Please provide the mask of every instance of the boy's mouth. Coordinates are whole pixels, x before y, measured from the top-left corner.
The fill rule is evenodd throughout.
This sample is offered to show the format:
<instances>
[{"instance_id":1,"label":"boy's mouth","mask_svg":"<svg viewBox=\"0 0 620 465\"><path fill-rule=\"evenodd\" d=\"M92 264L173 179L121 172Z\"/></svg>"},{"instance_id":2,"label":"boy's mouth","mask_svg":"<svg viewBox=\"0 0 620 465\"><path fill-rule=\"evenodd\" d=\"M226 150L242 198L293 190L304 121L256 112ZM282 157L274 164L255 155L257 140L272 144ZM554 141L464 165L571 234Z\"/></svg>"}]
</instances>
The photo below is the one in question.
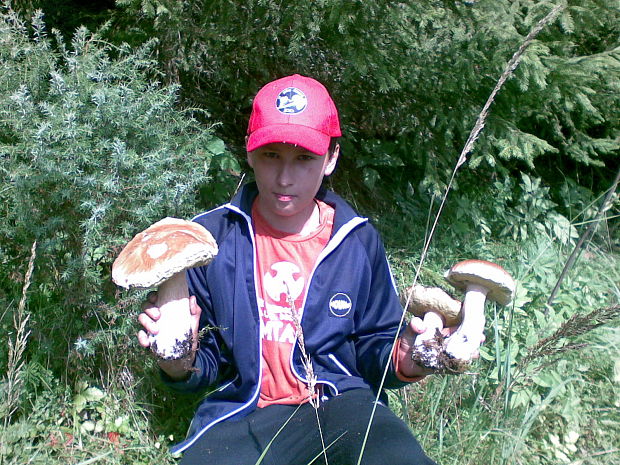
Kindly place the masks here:
<instances>
[{"instance_id":1,"label":"boy's mouth","mask_svg":"<svg viewBox=\"0 0 620 465\"><path fill-rule=\"evenodd\" d=\"M275 196L278 201L287 202L291 201L292 200L294 196L290 195L275 193Z\"/></svg>"}]
</instances>

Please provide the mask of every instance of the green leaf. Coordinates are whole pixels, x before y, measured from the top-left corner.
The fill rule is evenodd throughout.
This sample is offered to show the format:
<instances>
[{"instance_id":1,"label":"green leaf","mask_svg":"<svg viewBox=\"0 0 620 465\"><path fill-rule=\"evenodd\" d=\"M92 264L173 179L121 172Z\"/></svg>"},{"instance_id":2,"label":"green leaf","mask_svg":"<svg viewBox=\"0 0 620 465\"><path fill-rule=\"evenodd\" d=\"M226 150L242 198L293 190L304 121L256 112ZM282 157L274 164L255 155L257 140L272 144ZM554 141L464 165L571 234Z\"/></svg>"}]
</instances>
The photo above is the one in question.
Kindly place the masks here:
<instances>
[{"instance_id":1,"label":"green leaf","mask_svg":"<svg viewBox=\"0 0 620 465\"><path fill-rule=\"evenodd\" d=\"M380 177L378 172L374 169L369 167L364 167L362 173L362 179L364 183L369 189L373 189Z\"/></svg>"}]
</instances>

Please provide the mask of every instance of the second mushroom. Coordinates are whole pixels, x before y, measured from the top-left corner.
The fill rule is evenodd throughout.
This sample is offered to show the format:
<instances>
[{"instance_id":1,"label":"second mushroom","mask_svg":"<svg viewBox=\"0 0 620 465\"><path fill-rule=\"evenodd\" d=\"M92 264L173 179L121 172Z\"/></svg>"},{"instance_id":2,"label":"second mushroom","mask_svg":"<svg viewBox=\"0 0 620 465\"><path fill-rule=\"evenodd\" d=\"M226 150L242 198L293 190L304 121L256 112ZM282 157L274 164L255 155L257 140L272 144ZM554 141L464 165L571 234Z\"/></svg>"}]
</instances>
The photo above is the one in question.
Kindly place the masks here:
<instances>
[{"instance_id":1,"label":"second mushroom","mask_svg":"<svg viewBox=\"0 0 620 465\"><path fill-rule=\"evenodd\" d=\"M450 360L449 369L460 372L468 366L476 355L484 338L485 317L484 308L487 299L492 300L501 305L507 305L512 299L516 285L514 280L508 272L498 265L487 261L471 259L463 261L454 265L445 275L446 280L458 289L465 292L461 311L462 317L462 323L452 335L445 340L444 349Z\"/></svg>"}]
</instances>

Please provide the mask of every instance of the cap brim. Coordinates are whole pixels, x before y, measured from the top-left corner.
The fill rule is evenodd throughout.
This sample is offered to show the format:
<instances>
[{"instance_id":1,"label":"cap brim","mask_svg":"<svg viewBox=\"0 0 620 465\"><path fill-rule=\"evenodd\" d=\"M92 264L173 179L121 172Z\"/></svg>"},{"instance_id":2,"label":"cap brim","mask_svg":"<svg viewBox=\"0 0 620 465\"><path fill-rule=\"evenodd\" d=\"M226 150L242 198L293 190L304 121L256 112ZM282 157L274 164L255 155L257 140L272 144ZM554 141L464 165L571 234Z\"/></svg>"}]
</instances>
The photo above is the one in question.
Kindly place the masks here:
<instances>
[{"instance_id":1,"label":"cap brim","mask_svg":"<svg viewBox=\"0 0 620 465\"><path fill-rule=\"evenodd\" d=\"M325 155L328 151L331 140L330 136L307 126L290 124L280 124L278 125L272 125L258 129L251 134L248 138L246 148L248 152L253 151L264 145L275 143L282 143L298 145L318 155Z\"/></svg>"}]
</instances>

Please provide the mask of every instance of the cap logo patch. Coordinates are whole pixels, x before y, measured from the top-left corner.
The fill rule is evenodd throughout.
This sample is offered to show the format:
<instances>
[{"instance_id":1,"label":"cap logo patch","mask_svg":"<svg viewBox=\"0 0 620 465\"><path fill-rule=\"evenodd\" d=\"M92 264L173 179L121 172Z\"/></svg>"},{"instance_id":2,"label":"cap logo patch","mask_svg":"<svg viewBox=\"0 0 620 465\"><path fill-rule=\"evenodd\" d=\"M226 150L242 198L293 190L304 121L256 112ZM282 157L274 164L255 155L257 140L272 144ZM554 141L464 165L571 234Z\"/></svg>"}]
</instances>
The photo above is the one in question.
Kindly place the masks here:
<instances>
[{"instance_id":1,"label":"cap logo patch","mask_svg":"<svg viewBox=\"0 0 620 465\"><path fill-rule=\"evenodd\" d=\"M305 94L300 89L293 87L288 87L280 92L276 101L276 106L279 112L288 115L294 115L303 112L306 108L308 102Z\"/></svg>"},{"instance_id":2,"label":"cap logo patch","mask_svg":"<svg viewBox=\"0 0 620 465\"><path fill-rule=\"evenodd\" d=\"M352 308L352 303L350 297L346 294L342 293L338 293L333 295L329 302L329 308L330 312L333 316L340 317L344 317L349 314Z\"/></svg>"}]
</instances>

